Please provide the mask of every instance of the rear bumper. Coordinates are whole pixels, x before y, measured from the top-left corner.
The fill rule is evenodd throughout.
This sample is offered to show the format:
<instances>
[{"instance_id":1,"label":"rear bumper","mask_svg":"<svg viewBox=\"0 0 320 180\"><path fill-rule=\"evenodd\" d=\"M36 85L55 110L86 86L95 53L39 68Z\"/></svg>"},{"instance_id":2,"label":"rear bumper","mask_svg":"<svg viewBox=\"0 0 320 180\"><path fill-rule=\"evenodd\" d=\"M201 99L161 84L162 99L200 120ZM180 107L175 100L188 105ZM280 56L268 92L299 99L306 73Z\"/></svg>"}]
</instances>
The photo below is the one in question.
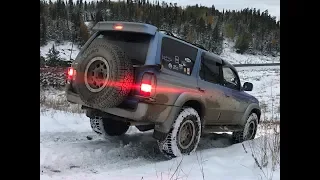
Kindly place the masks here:
<instances>
[{"instance_id":1,"label":"rear bumper","mask_svg":"<svg viewBox=\"0 0 320 180\"><path fill-rule=\"evenodd\" d=\"M125 109L117 108L109 108L104 110L104 112L117 116L128 119L136 121L147 121L147 119L145 118L147 115L148 104L142 103L138 103L137 107L134 111L130 111Z\"/></svg>"},{"instance_id":2,"label":"rear bumper","mask_svg":"<svg viewBox=\"0 0 320 180\"><path fill-rule=\"evenodd\" d=\"M78 94L68 91L66 93L66 97L68 102L82 105L84 105L86 104L82 101L81 100Z\"/></svg>"},{"instance_id":3,"label":"rear bumper","mask_svg":"<svg viewBox=\"0 0 320 180\"><path fill-rule=\"evenodd\" d=\"M172 110L176 108L177 107L172 106L155 104L143 102L138 102L137 106L134 110L130 110L119 108L112 108L98 109L101 111L105 113L113 115L130 120L137 121L152 122L156 124L158 124L162 123L168 119L170 114ZM66 93L67 100L72 103L79 104L90 108L90 106L85 104L80 98L78 94L72 92L67 90Z\"/></svg>"}]
</instances>

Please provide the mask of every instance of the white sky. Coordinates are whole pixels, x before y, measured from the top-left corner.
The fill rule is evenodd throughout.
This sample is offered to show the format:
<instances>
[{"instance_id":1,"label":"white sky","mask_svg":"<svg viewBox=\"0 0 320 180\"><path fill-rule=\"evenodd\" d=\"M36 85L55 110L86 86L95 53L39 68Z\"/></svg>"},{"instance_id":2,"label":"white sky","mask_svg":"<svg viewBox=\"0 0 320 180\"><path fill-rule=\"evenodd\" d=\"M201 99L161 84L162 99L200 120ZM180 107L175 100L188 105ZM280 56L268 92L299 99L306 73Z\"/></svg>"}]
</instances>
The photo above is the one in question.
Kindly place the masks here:
<instances>
[{"instance_id":1,"label":"white sky","mask_svg":"<svg viewBox=\"0 0 320 180\"><path fill-rule=\"evenodd\" d=\"M262 12L267 9L268 9L269 14L271 14L271 16L276 16L278 21L279 19L280 21L280 0L163 0L164 1L170 3L176 3L181 6L193 5L197 4L210 7L214 4L215 8L222 11L224 9L238 10L246 8L254 8L258 9ZM83 0L83 2L86 1L88 2L93 0ZM159 0L161 4L162 0ZM111 0L114 1L119 1L117 0ZM153 0L148 1L153 2ZM56 0L51 0L54 1Z\"/></svg>"}]
</instances>

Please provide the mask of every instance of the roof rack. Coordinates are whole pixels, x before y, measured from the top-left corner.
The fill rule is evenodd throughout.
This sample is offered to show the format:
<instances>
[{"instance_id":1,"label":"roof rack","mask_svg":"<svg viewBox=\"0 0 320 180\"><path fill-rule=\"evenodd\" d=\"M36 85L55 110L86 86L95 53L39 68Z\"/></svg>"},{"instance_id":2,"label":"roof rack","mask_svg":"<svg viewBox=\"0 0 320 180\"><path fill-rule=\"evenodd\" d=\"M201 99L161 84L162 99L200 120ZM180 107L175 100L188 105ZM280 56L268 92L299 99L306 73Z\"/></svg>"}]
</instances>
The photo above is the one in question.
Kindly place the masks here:
<instances>
[{"instance_id":1,"label":"roof rack","mask_svg":"<svg viewBox=\"0 0 320 180\"><path fill-rule=\"evenodd\" d=\"M163 31L164 33L165 34L176 38L183 41L191 44L195 46L204 50L209 51L205 48L203 48L205 47L201 45L196 43L192 43L184 39L180 38L176 36L171 32L166 30L161 29L158 31Z\"/></svg>"}]
</instances>

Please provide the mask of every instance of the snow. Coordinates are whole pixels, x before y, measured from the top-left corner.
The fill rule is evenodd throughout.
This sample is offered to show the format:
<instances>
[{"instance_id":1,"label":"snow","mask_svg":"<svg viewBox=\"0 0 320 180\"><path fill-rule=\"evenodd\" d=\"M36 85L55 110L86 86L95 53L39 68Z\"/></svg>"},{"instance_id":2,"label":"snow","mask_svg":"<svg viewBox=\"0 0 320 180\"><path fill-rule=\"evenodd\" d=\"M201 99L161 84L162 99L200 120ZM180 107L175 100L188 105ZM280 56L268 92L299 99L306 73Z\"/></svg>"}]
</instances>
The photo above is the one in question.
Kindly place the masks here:
<instances>
[{"instance_id":1,"label":"snow","mask_svg":"<svg viewBox=\"0 0 320 180\"><path fill-rule=\"evenodd\" d=\"M280 56L275 57L269 56L258 55L240 54L236 53L234 49L232 47L234 46L234 42L227 41L225 40L223 45L224 49L222 54L220 56L232 64L247 64L268 63L280 63ZM40 47L41 55L46 58L46 54L50 51L49 50L54 43L56 48L60 53L60 57L64 59L65 60L69 60L71 51L72 42L64 42L60 44L58 44L52 41L49 41L46 46ZM72 59L75 59L80 50L79 49L76 45L73 46L72 55ZM85 22L86 25L90 27L90 22ZM180 37L176 34L173 34L178 37Z\"/></svg>"},{"instance_id":2,"label":"snow","mask_svg":"<svg viewBox=\"0 0 320 180\"><path fill-rule=\"evenodd\" d=\"M63 42L59 44L55 43L54 41L50 41L44 46L40 47L40 51L42 56L46 58L47 56L47 54L54 44L55 48L61 53L59 53L60 57L64 60L70 60L70 53L72 59L75 59L80 50L79 49L74 43L73 48L72 47L72 42ZM72 53L71 55L71 51L72 49Z\"/></svg>"},{"instance_id":3,"label":"snow","mask_svg":"<svg viewBox=\"0 0 320 180\"><path fill-rule=\"evenodd\" d=\"M230 139L230 133L219 133L205 136L201 138L197 151L189 156L167 160L160 154L157 145L156 140L152 138L152 131L141 133L134 127L130 127L129 131L123 136L119 137L112 137L105 139L92 132L88 118L84 114L68 113L69 112L40 108L40 180L47 180L69 179L94 180L100 180L109 179L114 180L127 178L134 180L149 179L153 180L174 179L180 178L181 179L195 180L202 179L202 170L204 175L204 179L212 179L210 178L225 180L242 179L246 180L267 179L272 175L274 179L280 179L280 172L279 167L273 172L269 166L263 169L267 173L266 177L255 163L250 150L250 144L259 144L265 137L274 132L273 129L259 128L255 140L244 143L245 148L240 144L232 145ZM249 81L254 84L253 91L248 93L256 96L260 101L264 101L267 105L265 114L268 118L273 117L270 110L272 107L272 96L274 100L274 112L276 112L276 108L280 103L280 66L272 66L270 67L241 67L237 68L242 82ZM63 98L63 91L50 90L45 92L44 96L50 100L56 99L60 102ZM278 116L278 120L280 120L280 113L275 113L274 117ZM93 137L92 141L87 139L88 136ZM278 132L280 131L280 126L277 126Z\"/></svg>"},{"instance_id":4,"label":"snow","mask_svg":"<svg viewBox=\"0 0 320 180\"><path fill-rule=\"evenodd\" d=\"M40 179L44 180L73 179L89 180L120 179L128 178L133 180L150 179L158 180L167 179L186 179L191 180L205 179L216 179L231 180L235 179L252 180L260 179L262 172L257 166L250 152L246 153L249 149L249 142L244 143L245 148L240 144L231 145L229 134L217 134L207 135L201 138L197 151L191 155L169 160L164 159L157 149L156 141L152 137L152 131L141 133L135 128L131 127L128 133L123 136L104 139L96 135L92 132L87 118L82 115L75 115L59 111L49 110L46 113L40 116ZM273 174L273 179L280 179L279 167ZM261 141L261 137L254 140L255 143ZM86 136L92 136L93 140L88 140Z\"/></svg>"},{"instance_id":5,"label":"snow","mask_svg":"<svg viewBox=\"0 0 320 180\"><path fill-rule=\"evenodd\" d=\"M88 27L90 26L91 22L88 21L86 22L83 23Z\"/></svg>"},{"instance_id":6,"label":"snow","mask_svg":"<svg viewBox=\"0 0 320 180\"><path fill-rule=\"evenodd\" d=\"M262 104L266 104L266 108L263 108L262 119L266 121L265 116L269 120L280 120L280 113L278 110L280 107L280 66L272 66L266 67L237 67L238 73L240 77L242 84L245 82L249 82L253 83L253 91L247 93L252 95L256 97L259 101L261 106Z\"/></svg>"},{"instance_id":7,"label":"snow","mask_svg":"<svg viewBox=\"0 0 320 180\"><path fill-rule=\"evenodd\" d=\"M219 133L207 135L201 138L196 152L190 155L168 160L160 154L156 141L152 136L152 131L142 132L131 126L124 136L104 138L97 135L91 130L89 119L80 111L75 111L76 105L70 105L66 108L58 107L66 104L63 91L51 89L40 94L49 102L58 102L53 104L63 111L40 107L40 180L67 180L71 179L92 180L116 180L120 179L141 180L158 180L171 179L194 180L205 179L234 180L280 179L280 169L277 165L275 171L271 171L271 163L267 163L262 172L251 155L254 151L259 162L261 158L259 149L252 151L251 146L259 147L265 139L274 140L274 129L258 128L256 139L240 144L231 144L230 133ZM242 84L247 81L253 83L253 91L246 92L257 97L261 104L267 104L262 113L263 119L281 120L278 111L280 104L280 66L270 66L268 67L237 67ZM226 59L236 64L245 63L261 63L276 62L277 58L247 55L240 55L233 52L231 48L226 48L222 56ZM65 43L56 46L58 50L69 52L70 43ZM44 54L53 46L49 44L40 48ZM73 59L79 50L74 47ZM280 126L276 126L278 130L280 133ZM68 52L65 57L69 58Z\"/></svg>"},{"instance_id":8,"label":"snow","mask_svg":"<svg viewBox=\"0 0 320 180\"><path fill-rule=\"evenodd\" d=\"M280 56L275 57L269 56L258 55L242 54L237 54L233 48L234 46L234 42L229 41L225 40L223 45L223 49L224 48L222 53L220 56L227 61L232 64L249 64L268 63L280 63Z\"/></svg>"},{"instance_id":9,"label":"snow","mask_svg":"<svg viewBox=\"0 0 320 180\"><path fill-rule=\"evenodd\" d=\"M65 112L61 111L60 113L55 113L54 110L43 110L42 108L42 112L40 114L40 121L41 119L40 128L40 132L57 132L55 131L64 132L83 132L87 131L90 127L89 121L88 121L87 117L83 114L72 114Z\"/></svg>"}]
</instances>

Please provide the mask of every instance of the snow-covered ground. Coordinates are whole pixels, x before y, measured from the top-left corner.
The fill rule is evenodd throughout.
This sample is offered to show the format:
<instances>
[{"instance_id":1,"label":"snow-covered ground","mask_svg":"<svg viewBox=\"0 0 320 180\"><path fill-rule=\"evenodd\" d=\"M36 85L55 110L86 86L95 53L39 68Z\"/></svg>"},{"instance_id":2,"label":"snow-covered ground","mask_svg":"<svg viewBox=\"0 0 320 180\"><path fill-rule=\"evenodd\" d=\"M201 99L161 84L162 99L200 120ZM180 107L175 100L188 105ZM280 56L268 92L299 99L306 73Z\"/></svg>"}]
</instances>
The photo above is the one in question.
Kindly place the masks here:
<instances>
[{"instance_id":1,"label":"snow-covered ground","mask_svg":"<svg viewBox=\"0 0 320 180\"><path fill-rule=\"evenodd\" d=\"M70 179L93 180L109 180L124 179L139 180L143 179L148 180L164 180L171 179L196 180L201 179L242 180L254 180L273 176L273 179L280 179L279 166L274 172L268 166L261 171L252 157L250 147L254 144L261 144L262 137L257 138L252 142L246 142L244 145L240 144L231 145L230 134L217 134L207 135L201 139L198 149L194 154L170 160L164 159L157 148L156 142L152 137L152 131L142 133L132 126L124 136L105 139L96 135L92 132L87 118L82 114L73 114L48 109L50 110L40 112L40 179L45 180ZM88 136L94 139L87 139Z\"/></svg>"},{"instance_id":2,"label":"snow-covered ground","mask_svg":"<svg viewBox=\"0 0 320 180\"><path fill-rule=\"evenodd\" d=\"M158 179L156 180L173 179L195 180L202 179L219 179L224 180L243 179L247 180L266 179L280 179L280 171L278 165L275 171L271 171L271 159L268 166L261 171L252 156L253 151L257 159L261 159L261 148L250 148L261 144L267 135L274 130L259 128L256 140L241 144L232 145L229 133L207 135L201 139L198 149L195 154L171 160L165 160L159 152L156 142L152 137L152 131L142 133L132 126L127 134L121 137L116 137L105 139L96 135L91 130L88 119L84 114L72 113L50 109L40 108L40 179L44 180L69 179L94 180L133 179L141 180ZM254 90L248 93L255 95L261 101L265 101L268 117L271 118L270 109L272 106L271 100L274 96L274 109L279 105L280 93L279 83L280 71L279 67L252 67L250 68L238 68L240 77L243 81L251 81L254 85ZM59 91L51 90L43 93L47 100L57 100L55 106L66 105L60 101L64 100L63 92ZM86 137L94 137L90 141ZM74 106L69 106L71 112ZM273 93L271 97L271 90Z\"/></svg>"},{"instance_id":3,"label":"snow-covered ground","mask_svg":"<svg viewBox=\"0 0 320 180\"><path fill-rule=\"evenodd\" d=\"M269 63L280 63L280 56L275 57L269 56L258 55L240 54L236 53L233 47L234 47L234 42L232 42L225 40L223 46L224 48L222 53L220 56L232 64L250 64Z\"/></svg>"},{"instance_id":4,"label":"snow-covered ground","mask_svg":"<svg viewBox=\"0 0 320 180\"><path fill-rule=\"evenodd\" d=\"M241 54L236 53L234 49L233 50L234 43L229 41L224 41L224 48L223 52L220 56L224 59L228 61L232 64L248 64L269 63L280 63L280 56L276 57L268 56L257 55ZM72 50L72 56L71 54L72 59L75 59L79 51L79 49L77 46L73 46L73 50L71 47L72 43L70 42L65 42L60 44L56 44L56 43L52 41L46 44L46 46L40 47L41 54L43 57L47 57L46 53L47 54L52 46L54 44L56 48L60 53L60 57L65 60L69 60L70 58L71 48Z\"/></svg>"},{"instance_id":5,"label":"snow-covered ground","mask_svg":"<svg viewBox=\"0 0 320 180\"><path fill-rule=\"evenodd\" d=\"M71 55L71 59L75 59L80 50L79 49L77 46L78 45L73 45L73 48L72 46L72 42L65 42L58 44L53 41L49 41L45 46L40 47L40 51L42 56L46 58L49 51L53 46L54 45L56 50L60 51L59 52L60 58L62 58L62 60L70 60L70 53ZM71 53L72 50L72 55Z\"/></svg>"},{"instance_id":6,"label":"snow-covered ground","mask_svg":"<svg viewBox=\"0 0 320 180\"><path fill-rule=\"evenodd\" d=\"M237 67L237 68L242 84L245 82L249 82L253 83L253 91L247 93L255 96L259 101L263 111L262 114L262 120L280 120L280 66L263 66L261 67Z\"/></svg>"},{"instance_id":7,"label":"snow-covered ground","mask_svg":"<svg viewBox=\"0 0 320 180\"><path fill-rule=\"evenodd\" d=\"M258 130L256 139L240 144L232 144L228 133L213 134L204 136L201 140L196 153L184 157L167 160L159 153L156 142L152 137L152 131L142 133L132 126L124 136L104 139L92 132L88 118L78 110L76 105L66 105L63 92L51 89L40 94L49 105L61 110L56 110L40 107L40 180L72 179L91 180L116 180L120 179L141 180L167 180L171 179L194 180L204 179L235 180L280 179L280 172L279 163L276 163L274 171L270 170L273 163L281 160L274 148L266 149L268 156L263 156L264 141L272 144L275 140L275 135L270 135L273 130L261 126ZM280 66L271 66L269 67L237 67L242 83L248 81L254 83L253 91L248 93L256 96L264 107L263 115L269 119L280 120L279 108L280 110ZM257 56L239 55L235 53L229 53L225 58L236 59L233 63L240 64L245 58L252 59L251 63L259 63L272 61ZM257 159L258 165L252 155ZM70 49L66 44L65 49Z\"/></svg>"}]
</instances>

